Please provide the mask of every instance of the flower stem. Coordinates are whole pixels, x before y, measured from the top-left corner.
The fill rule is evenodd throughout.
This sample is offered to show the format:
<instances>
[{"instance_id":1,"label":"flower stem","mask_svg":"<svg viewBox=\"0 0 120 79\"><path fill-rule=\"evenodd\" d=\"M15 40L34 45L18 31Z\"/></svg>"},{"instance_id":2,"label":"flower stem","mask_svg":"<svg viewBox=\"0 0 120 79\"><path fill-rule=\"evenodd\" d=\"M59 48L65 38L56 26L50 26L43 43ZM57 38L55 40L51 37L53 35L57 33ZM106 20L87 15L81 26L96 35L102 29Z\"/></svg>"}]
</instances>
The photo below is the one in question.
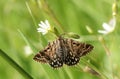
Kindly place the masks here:
<instances>
[{"instance_id":1,"label":"flower stem","mask_svg":"<svg viewBox=\"0 0 120 79\"><path fill-rule=\"evenodd\" d=\"M23 76L27 79L32 79L34 78L30 75L21 67L11 58L4 52L0 49L0 56L2 57L14 68Z\"/></svg>"},{"instance_id":2,"label":"flower stem","mask_svg":"<svg viewBox=\"0 0 120 79\"><path fill-rule=\"evenodd\" d=\"M59 21L53 11L47 3L47 1L45 0L41 0L42 7L45 12L50 16L51 16L51 17L53 20L57 25L58 26L59 26L63 33L64 31L64 30L61 23Z\"/></svg>"}]
</instances>

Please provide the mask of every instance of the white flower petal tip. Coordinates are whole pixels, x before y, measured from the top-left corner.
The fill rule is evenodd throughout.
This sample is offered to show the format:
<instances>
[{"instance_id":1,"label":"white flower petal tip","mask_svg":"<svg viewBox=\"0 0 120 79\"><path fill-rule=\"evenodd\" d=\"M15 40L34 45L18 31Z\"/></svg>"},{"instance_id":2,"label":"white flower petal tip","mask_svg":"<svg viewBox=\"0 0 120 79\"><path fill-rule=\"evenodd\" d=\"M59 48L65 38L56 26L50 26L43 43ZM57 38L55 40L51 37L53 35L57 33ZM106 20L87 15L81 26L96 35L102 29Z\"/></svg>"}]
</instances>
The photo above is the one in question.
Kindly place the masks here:
<instances>
[{"instance_id":1,"label":"white flower petal tip","mask_svg":"<svg viewBox=\"0 0 120 79\"><path fill-rule=\"evenodd\" d=\"M111 30L111 28L109 24L105 23L102 24L102 25L104 29L104 30L109 31Z\"/></svg>"},{"instance_id":2,"label":"white flower petal tip","mask_svg":"<svg viewBox=\"0 0 120 79\"><path fill-rule=\"evenodd\" d=\"M37 31L42 33L44 35L48 33L48 32L51 28L49 23L48 20L43 21L45 22L41 21L39 25L38 23L39 27L38 29L37 27Z\"/></svg>"},{"instance_id":3,"label":"white flower petal tip","mask_svg":"<svg viewBox=\"0 0 120 79\"><path fill-rule=\"evenodd\" d=\"M114 17L108 22L110 23L104 23L102 24L103 28L103 30L98 30L99 33L103 34L107 34L114 31L116 24L116 18Z\"/></svg>"},{"instance_id":4,"label":"white flower petal tip","mask_svg":"<svg viewBox=\"0 0 120 79\"><path fill-rule=\"evenodd\" d=\"M108 32L104 30L98 30L99 33L103 34L107 34Z\"/></svg>"}]
</instances>

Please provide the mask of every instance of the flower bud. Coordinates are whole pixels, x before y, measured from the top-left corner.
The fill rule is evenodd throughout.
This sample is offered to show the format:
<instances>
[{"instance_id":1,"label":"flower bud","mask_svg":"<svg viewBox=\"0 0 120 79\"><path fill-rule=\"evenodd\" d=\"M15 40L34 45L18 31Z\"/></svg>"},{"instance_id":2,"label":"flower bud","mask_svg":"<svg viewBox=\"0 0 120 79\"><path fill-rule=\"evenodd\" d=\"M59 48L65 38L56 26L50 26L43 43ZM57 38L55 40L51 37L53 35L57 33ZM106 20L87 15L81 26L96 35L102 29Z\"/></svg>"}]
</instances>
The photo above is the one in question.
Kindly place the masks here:
<instances>
[{"instance_id":1,"label":"flower bud","mask_svg":"<svg viewBox=\"0 0 120 79\"><path fill-rule=\"evenodd\" d=\"M115 16L117 15L118 11L118 7L117 2L114 2L112 6L112 15Z\"/></svg>"},{"instance_id":2,"label":"flower bud","mask_svg":"<svg viewBox=\"0 0 120 79\"><path fill-rule=\"evenodd\" d=\"M67 36L72 38L79 39L80 37L80 36L72 32L68 32L70 33L67 33Z\"/></svg>"}]
</instances>

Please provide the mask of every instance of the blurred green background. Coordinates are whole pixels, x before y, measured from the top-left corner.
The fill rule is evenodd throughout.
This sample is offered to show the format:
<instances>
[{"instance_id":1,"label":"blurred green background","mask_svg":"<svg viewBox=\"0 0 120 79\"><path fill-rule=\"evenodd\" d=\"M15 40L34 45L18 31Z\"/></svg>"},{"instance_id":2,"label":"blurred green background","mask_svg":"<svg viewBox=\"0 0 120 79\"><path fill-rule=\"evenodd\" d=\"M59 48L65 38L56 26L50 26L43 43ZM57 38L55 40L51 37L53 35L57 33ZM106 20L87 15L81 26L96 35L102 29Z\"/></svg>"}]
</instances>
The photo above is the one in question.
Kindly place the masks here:
<instances>
[{"instance_id":1,"label":"blurred green background","mask_svg":"<svg viewBox=\"0 0 120 79\"><path fill-rule=\"evenodd\" d=\"M104 22L109 22L109 20L113 17L112 14L112 6L114 2L114 0L46 0L46 2L42 0L0 0L0 48L15 61L19 65L35 79L120 79L120 46L120 26L119 5L118 5L117 22L115 29L112 33L105 35L98 33L98 29L103 29L102 24ZM94 46L94 50L88 55L84 57L81 58L81 60L78 65L71 67L69 67L65 65L61 68L59 69L52 69L49 65L45 64L38 63L33 60L34 55L46 45L46 41L50 41L55 39L48 34L44 36L37 32L38 25L40 21L44 21L45 20L48 19L51 25L55 27L60 30L61 34L62 32L61 26L63 28L64 32L72 32L77 34L81 36L81 38L77 40L84 42L90 43ZM15 68L8 64L8 60L7 62L1 55L0 57L0 79L25 79ZM92 31L91 34L86 28L87 25ZM49 9L47 6L46 8L46 3L49 5ZM120 4L119 0L116 4ZM40 2L43 1L43 3ZM109 53L110 55L107 54Z\"/></svg>"}]
</instances>

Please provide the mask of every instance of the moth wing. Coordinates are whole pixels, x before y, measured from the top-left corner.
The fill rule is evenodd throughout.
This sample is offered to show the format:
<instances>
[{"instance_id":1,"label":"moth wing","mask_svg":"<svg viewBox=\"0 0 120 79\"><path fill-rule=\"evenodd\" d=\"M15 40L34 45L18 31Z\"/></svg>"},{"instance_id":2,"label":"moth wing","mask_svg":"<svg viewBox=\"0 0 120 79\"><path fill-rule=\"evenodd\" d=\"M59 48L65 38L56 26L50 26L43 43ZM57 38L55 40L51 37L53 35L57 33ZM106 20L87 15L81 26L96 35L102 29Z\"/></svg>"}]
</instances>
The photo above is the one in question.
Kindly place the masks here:
<instances>
[{"instance_id":1,"label":"moth wing","mask_svg":"<svg viewBox=\"0 0 120 79\"><path fill-rule=\"evenodd\" d=\"M55 52L51 50L53 49L52 46L54 46L49 43L44 49L45 50L39 51L40 52L36 54L33 59L36 61L43 63L49 63L50 61L51 58L52 60L52 56L54 53Z\"/></svg>"},{"instance_id":2,"label":"moth wing","mask_svg":"<svg viewBox=\"0 0 120 79\"><path fill-rule=\"evenodd\" d=\"M68 64L66 65L71 66L77 64L79 61L81 56L83 56L90 52L93 48L93 46L89 44L81 43L77 41L70 39L66 39L66 43L67 49L68 49L66 58L64 62L66 63L64 64Z\"/></svg>"},{"instance_id":3,"label":"moth wing","mask_svg":"<svg viewBox=\"0 0 120 79\"><path fill-rule=\"evenodd\" d=\"M50 66L54 68L57 68L62 66L63 64L62 57L61 59L62 55L61 57L62 53L60 53L61 48L60 41L62 39L58 39L48 44L43 51L41 51L37 54L35 55L33 59L36 61L44 63L49 63Z\"/></svg>"},{"instance_id":4,"label":"moth wing","mask_svg":"<svg viewBox=\"0 0 120 79\"><path fill-rule=\"evenodd\" d=\"M48 61L45 56L44 52L40 52L36 54L33 59L36 61L43 63L48 63Z\"/></svg>"}]
</instances>

